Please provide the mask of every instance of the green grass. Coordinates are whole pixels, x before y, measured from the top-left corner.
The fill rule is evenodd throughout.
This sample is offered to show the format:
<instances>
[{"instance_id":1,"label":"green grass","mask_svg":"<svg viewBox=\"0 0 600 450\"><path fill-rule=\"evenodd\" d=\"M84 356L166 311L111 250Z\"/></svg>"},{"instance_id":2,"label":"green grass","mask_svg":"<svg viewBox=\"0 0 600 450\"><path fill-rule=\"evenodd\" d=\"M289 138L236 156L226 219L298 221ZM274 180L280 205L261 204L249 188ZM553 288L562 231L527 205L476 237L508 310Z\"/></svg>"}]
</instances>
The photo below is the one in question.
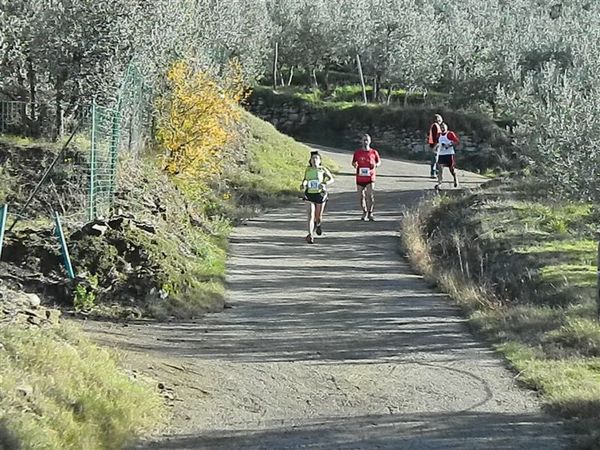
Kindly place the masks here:
<instances>
[{"instance_id":1,"label":"green grass","mask_svg":"<svg viewBox=\"0 0 600 450\"><path fill-rule=\"evenodd\" d=\"M46 450L115 449L121 448L136 435L152 431L161 421L161 399L146 382L132 379L119 368L110 353L87 341L75 327L62 325L52 329L36 330L25 330L12 326L0 328L0 448L42 449Z\"/></svg>"},{"instance_id":2,"label":"green grass","mask_svg":"<svg viewBox=\"0 0 600 450\"><path fill-rule=\"evenodd\" d=\"M532 349L517 343L511 342L501 345L499 348L506 357L519 371L519 380L530 386L540 390L552 407L566 417L582 417L598 416L598 398L600 398L600 358L566 358L562 360L551 360L540 358Z\"/></svg>"},{"instance_id":3,"label":"green grass","mask_svg":"<svg viewBox=\"0 0 600 450\"><path fill-rule=\"evenodd\" d=\"M597 270L595 265L556 264L543 267L539 270L539 274L542 281L555 284L560 283L569 286L584 288L593 288L597 282Z\"/></svg>"},{"instance_id":4,"label":"green grass","mask_svg":"<svg viewBox=\"0 0 600 450\"><path fill-rule=\"evenodd\" d=\"M242 203L254 203L269 207L278 205L300 194L299 186L302 180L310 155L310 148L279 132L271 125L245 112L244 121L247 127L247 164L242 170L230 175L235 190ZM322 163L334 172L340 168L331 160L326 157Z\"/></svg>"},{"instance_id":5,"label":"green grass","mask_svg":"<svg viewBox=\"0 0 600 450\"><path fill-rule=\"evenodd\" d=\"M364 104L362 85L358 84L338 84L332 86L328 91L320 88L293 86L278 87L276 91L280 94L284 94L295 97L314 104L322 104L326 103L337 108L343 108L357 104ZM391 91L390 104L406 103L409 105L442 104L446 104L449 98L448 94L429 91L426 96L421 92L408 92L406 89L396 88ZM373 102L373 87L367 84L366 91L369 105L376 106L381 104L381 98L379 102ZM384 88L380 91L380 95L387 101L389 93L388 88ZM272 89L271 87L259 86L258 89Z\"/></svg>"},{"instance_id":6,"label":"green grass","mask_svg":"<svg viewBox=\"0 0 600 450\"><path fill-rule=\"evenodd\" d=\"M41 143L48 145L47 141L27 137L12 135L0 135L0 144L3 144L15 146L24 147Z\"/></svg>"},{"instance_id":7,"label":"green grass","mask_svg":"<svg viewBox=\"0 0 600 450\"><path fill-rule=\"evenodd\" d=\"M529 195L517 181L465 195L442 197L430 201L408 215L402 229L403 245L415 267L449 293L467 310L472 328L486 335L519 373L519 379L542 393L544 401L551 410L565 417L577 417L582 425L578 431L584 435L585 448L600 448L600 437L592 431L600 426L600 328L596 304L596 272L597 242L595 235L598 212L592 205L527 199ZM439 230L447 228L452 223L452 229L458 240L445 240ZM463 261L463 269L459 269L457 244Z\"/></svg>"}]
</instances>

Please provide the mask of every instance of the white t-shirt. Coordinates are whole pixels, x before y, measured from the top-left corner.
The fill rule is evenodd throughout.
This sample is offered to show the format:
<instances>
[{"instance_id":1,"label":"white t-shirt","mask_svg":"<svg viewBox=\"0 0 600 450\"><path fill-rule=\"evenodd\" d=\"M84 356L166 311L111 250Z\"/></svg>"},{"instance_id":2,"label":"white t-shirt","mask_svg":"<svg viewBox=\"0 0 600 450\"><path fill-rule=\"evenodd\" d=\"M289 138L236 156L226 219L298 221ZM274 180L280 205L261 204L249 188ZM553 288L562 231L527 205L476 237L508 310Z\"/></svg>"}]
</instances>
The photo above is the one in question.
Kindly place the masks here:
<instances>
[{"instance_id":1,"label":"white t-shirt","mask_svg":"<svg viewBox=\"0 0 600 450\"><path fill-rule=\"evenodd\" d=\"M455 154L454 143L449 139L447 134L441 134L438 139L439 148L438 153L440 155L453 155Z\"/></svg>"}]
</instances>

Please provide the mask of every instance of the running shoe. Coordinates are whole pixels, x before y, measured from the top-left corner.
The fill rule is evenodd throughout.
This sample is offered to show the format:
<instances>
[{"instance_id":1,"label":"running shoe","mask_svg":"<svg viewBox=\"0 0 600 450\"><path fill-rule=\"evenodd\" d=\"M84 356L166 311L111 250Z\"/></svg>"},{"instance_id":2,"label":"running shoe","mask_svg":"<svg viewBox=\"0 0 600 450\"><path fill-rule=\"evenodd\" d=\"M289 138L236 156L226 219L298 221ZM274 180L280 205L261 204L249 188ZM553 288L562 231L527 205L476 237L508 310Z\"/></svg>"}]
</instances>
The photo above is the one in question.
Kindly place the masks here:
<instances>
[{"instance_id":1,"label":"running shoe","mask_svg":"<svg viewBox=\"0 0 600 450\"><path fill-rule=\"evenodd\" d=\"M373 213L369 213L368 216L368 220L370 221L374 221L375 219Z\"/></svg>"},{"instance_id":2,"label":"running shoe","mask_svg":"<svg viewBox=\"0 0 600 450\"><path fill-rule=\"evenodd\" d=\"M366 221L367 220L368 214L367 212L363 212L363 216L362 214L361 219L362 221Z\"/></svg>"},{"instance_id":3,"label":"running shoe","mask_svg":"<svg viewBox=\"0 0 600 450\"><path fill-rule=\"evenodd\" d=\"M457 188L458 188L459 185L458 180L455 176L454 181L454 187Z\"/></svg>"},{"instance_id":4,"label":"running shoe","mask_svg":"<svg viewBox=\"0 0 600 450\"><path fill-rule=\"evenodd\" d=\"M322 230L321 223L315 223L315 231L318 236L321 236L322 234Z\"/></svg>"},{"instance_id":5,"label":"running shoe","mask_svg":"<svg viewBox=\"0 0 600 450\"><path fill-rule=\"evenodd\" d=\"M312 244L314 243L314 239L312 235L310 235L310 234L306 236L306 239L307 243Z\"/></svg>"}]
</instances>

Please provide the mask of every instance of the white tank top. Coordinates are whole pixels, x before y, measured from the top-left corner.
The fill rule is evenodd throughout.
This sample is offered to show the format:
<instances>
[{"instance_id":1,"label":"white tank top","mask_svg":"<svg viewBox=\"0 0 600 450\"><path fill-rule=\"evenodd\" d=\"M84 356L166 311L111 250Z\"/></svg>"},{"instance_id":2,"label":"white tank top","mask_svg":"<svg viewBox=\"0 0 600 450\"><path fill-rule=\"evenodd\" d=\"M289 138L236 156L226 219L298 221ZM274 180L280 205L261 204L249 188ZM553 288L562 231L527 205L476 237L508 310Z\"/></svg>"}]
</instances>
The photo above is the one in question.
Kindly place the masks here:
<instances>
[{"instance_id":1,"label":"white tank top","mask_svg":"<svg viewBox=\"0 0 600 450\"><path fill-rule=\"evenodd\" d=\"M447 134L443 134L445 135L440 135L438 139L439 149L439 155L453 155L455 154L454 143L448 138Z\"/></svg>"}]
</instances>

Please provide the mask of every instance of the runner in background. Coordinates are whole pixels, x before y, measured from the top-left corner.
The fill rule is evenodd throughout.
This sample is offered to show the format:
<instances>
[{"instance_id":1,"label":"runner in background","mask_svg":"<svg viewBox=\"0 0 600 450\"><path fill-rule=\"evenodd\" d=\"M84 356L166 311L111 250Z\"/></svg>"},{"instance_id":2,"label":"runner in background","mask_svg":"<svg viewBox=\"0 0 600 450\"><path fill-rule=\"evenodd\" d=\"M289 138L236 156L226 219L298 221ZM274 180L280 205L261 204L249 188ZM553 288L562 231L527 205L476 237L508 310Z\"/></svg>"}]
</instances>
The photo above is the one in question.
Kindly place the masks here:
<instances>
[{"instance_id":1,"label":"runner in background","mask_svg":"<svg viewBox=\"0 0 600 450\"><path fill-rule=\"evenodd\" d=\"M441 124L441 132L438 138L438 142L436 146L437 162L437 174L438 182L435 188L437 189L441 189L443 177L443 168L447 166L454 179L454 188L458 187L458 182L456 170L455 150L459 143L459 139L455 132L448 130L448 126L444 123Z\"/></svg>"},{"instance_id":2,"label":"runner in background","mask_svg":"<svg viewBox=\"0 0 600 450\"><path fill-rule=\"evenodd\" d=\"M374 185L376 177L376 168L382 163L378 151L370 147L371 141L371 137L366 133L362 138L362 148L354 152L352 164L356 171L356 182L359 199L359 203L362 210L362 215L361 220L374 220L373 210L374 206Z\"/></svg>"},{"instance_id":3,"label":"runner in background","mask_svg":"<svg viewBox=\"0 0 600 450\"><path fill-rule=\"evenodd\" d=\"M306 169L303 181L301 187L304 191L304 200L308 202L308 234L305 239L309 244L314 244L314 234L322 235L322 217L328 194L327 193L326 186L334 182L334 178L329 170L321 165L321 157L318 151L313 151L310 156L309 165Z\"/></svg>"},{"instance_id":4,"label":"runner in background","mask_svg":"<svg viewBox=\"0 0 600 450\"><path fill-rule=\"evenodd\" d=\"M430 178L436 178L437 172L437 162L436 145L438 142L438 138L441 132L441 125L443 122L443 117L439 114L435 114L434 118L434 122L430 126L427 138L427 142L432 152L430 167Z\"/></svg>"}]
</instances>

